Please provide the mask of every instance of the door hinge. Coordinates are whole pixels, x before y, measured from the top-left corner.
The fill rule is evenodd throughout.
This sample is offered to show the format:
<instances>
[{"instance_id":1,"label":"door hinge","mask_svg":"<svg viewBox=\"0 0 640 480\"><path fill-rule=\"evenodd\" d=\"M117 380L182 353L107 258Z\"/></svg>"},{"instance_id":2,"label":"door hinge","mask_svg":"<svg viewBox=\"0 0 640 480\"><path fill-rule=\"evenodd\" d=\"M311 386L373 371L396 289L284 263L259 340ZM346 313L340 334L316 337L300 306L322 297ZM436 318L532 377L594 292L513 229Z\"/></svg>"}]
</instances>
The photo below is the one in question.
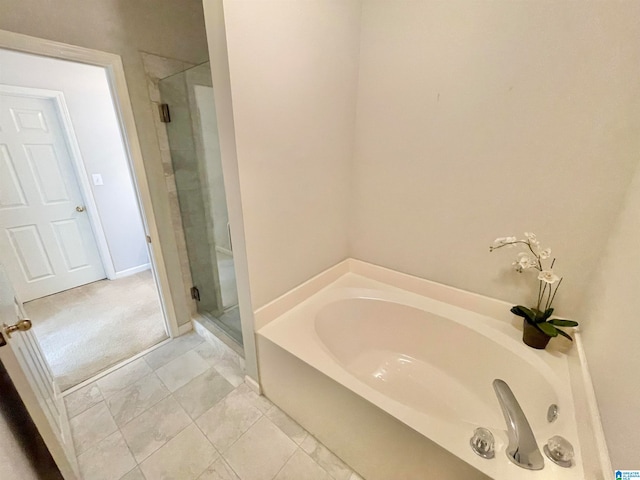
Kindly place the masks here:
<instances>
[{"instance_id":1,"label":"door hinge","mask_svg":"<svg viewBox=\"0 0 640 480\"><path fill-rule=\"evenodd\" d=\"M171 119L169 105L165 103L163 103L158 105L159 111L160 119L162 123L170 123Z\"/></svg>"},{"instance_id":2,"label":"door hinge","mask_svg":"<svg viewBox=\"0 0 640 480\"><path fill-rule=\"evenodd\" d=\"M190 288L191 298L197 301L200 301L200 294L199 289L195 286L194 286Z\"/></svg>"},{"instance_id":3,"label":"door hinge","mask_svg":"<svg viewBox=\"0 0 640 480\"><path fill-rule=\"evenodd\" d=\"M152 240L150 236L148 235L146 235L146 239L147 243L151 244L152 242Z\"/></svg>"}]
</instances>

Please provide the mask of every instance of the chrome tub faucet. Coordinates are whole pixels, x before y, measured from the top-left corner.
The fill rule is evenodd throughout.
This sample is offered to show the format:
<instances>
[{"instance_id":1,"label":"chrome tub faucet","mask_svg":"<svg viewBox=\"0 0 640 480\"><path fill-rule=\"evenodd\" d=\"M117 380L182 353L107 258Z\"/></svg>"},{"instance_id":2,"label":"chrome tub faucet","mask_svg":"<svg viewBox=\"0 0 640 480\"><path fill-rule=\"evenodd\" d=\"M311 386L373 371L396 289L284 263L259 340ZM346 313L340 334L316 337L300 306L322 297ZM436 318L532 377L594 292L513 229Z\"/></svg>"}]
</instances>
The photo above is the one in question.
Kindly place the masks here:
<instances>
[{"instance_id":1,"label":"chrome tub faucet","mask_svg":"<svg viewBox=\"0 0 640 480\"><path fill-rule=\"evenodd\" d=\"M540 470L544 468L544 459L538 447L535 437L527 419L523 411L507 383L500 379L493 380L493 386L506 422L509 442L506 451L508 457L515 464L523 468L533 470Z\"/></svg>"}]
</instances>

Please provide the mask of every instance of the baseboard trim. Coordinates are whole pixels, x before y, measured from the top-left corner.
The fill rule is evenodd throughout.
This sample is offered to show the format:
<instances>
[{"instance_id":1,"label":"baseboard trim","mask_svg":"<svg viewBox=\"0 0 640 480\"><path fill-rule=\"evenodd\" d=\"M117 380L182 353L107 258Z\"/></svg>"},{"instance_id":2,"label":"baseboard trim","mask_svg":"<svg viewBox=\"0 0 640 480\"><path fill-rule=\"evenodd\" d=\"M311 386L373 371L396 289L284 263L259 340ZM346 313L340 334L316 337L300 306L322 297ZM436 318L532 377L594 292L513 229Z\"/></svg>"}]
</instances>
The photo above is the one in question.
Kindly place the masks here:
<instances>
[{"instance_id":1,"label":"baseboard trim","mask_svg":"<svg viewBox=\"0 0 640 480\"><path fill-rule=\"evenodd\" d=\"M115 273L113 280L121 279L140 272L145 271L151 268L150 262L145 264L141 265L120 271Z\"/></svg>"},{"instance_id":2,"label":"baseboard trim","mask_svg":"<svg viewBox=\"0 0 640 480\"><path fill-rule=\"evenodd\" d=\"M178 332L179 336L183 335L187 333L192 330L193 330L193 326L192 322L189 322L189 323L182 325L178 327Z\"/></svg>"},{"instance_id":3,"label":"baseboard trim","mask_svg":"<svg viewBox=\"0 0 640 480\"><path fill-rule=\"evenodd\" d=\"M247 375L245 375L244 379L245 383L249 386L249 388L257 394L260 395L262 394L261 389L261 388L258 382L251 377Z\"/></svg>"}]
</instances>

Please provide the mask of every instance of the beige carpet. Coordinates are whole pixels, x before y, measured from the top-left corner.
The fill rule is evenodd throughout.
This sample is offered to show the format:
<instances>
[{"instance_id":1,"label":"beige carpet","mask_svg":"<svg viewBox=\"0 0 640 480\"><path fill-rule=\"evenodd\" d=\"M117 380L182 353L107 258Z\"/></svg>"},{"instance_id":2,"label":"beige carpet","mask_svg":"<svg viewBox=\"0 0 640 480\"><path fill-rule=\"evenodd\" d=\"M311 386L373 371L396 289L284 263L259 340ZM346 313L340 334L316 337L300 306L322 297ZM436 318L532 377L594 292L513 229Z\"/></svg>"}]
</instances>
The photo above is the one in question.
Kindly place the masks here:
<instances>
[{"instance_id":1,"label":"beige carpet","mask_svg":"<svg viewBox=\"0 0 640 480\"><path fill-rule=\"evenodd\" d=\"M28 302L24 306L33 324L33 329L46 358L61 389L65 390L134 355L158 343L167 337L157 291L151 271L147 270L116 281L103 280Z\"/></svg>"}]
</instances>

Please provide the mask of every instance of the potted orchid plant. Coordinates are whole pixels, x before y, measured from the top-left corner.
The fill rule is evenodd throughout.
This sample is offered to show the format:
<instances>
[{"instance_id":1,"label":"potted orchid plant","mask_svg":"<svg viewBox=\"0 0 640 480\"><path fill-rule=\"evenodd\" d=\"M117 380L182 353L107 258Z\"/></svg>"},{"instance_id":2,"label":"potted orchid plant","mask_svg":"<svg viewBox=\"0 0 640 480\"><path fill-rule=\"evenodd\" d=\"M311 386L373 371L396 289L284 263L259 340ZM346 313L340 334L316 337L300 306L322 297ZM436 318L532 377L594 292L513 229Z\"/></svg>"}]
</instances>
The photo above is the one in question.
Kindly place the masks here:
<instances>
[{"instance_id":1,"label":"potted orchid plant","mask_svg":"<svg viewBox=\"0 0 640 480\"><path fill-rule=\"evenodd\" d=\"M544 349L551 338L559 335L572 340L570 336L558 327L574 327L578 325L576 321L556 318L551 318L554 310L552 305L562 280L553 270L555 263L555 258L551 259L551 248L542 248L534 233L525 232L523 240L515 237L502 237L495 240L494 245L489 247L491 252L495 250L507 247L522 247L523 251L519 252L513 265L518 273L537 272L537 279L539 283L537 302L535 307L530 308L520 305L513 306L510 311L514 314L523 318L523 342L529 346L539 349Z\"/></svg>"}]
</instances>

